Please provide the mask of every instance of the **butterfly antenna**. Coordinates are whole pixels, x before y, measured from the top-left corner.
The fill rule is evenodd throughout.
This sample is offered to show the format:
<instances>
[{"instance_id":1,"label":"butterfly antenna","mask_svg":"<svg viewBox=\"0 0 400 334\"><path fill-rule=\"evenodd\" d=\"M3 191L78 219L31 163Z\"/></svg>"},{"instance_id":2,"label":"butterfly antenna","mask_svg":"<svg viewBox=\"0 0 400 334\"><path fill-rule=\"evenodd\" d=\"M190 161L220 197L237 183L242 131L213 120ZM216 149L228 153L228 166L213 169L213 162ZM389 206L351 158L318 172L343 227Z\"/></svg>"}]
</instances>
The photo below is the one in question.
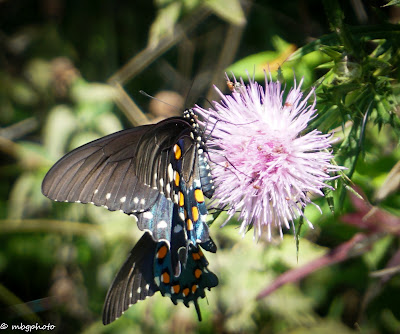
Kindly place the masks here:
<instances>
[{"instance_id":1,"label":"butterfly antenna","mask_svg":"<svg viewBox=\"0 0 400 334\"><path fill-rule=\"evenodd\" d=\"M194 84L194 79L193 79L190 84L189 88L188 88L184 104L184 108L187 109L188 109L187 107L190 94L193 88Z\"/></svg>"},{"instance_id":2,"label":"butterfly antenna","mask_svg":"<svg viewBox=\"0 0 400 334\"><path fill-rule=\"evenodd\" d=\"M142 90L139 90L139 93L147 97L155 100L159 102L174 108L178 110L179 111L181 111L180 108L179 108L176 106L168 103L153 96L147 93Z\"/></svg>"}]
</instances>

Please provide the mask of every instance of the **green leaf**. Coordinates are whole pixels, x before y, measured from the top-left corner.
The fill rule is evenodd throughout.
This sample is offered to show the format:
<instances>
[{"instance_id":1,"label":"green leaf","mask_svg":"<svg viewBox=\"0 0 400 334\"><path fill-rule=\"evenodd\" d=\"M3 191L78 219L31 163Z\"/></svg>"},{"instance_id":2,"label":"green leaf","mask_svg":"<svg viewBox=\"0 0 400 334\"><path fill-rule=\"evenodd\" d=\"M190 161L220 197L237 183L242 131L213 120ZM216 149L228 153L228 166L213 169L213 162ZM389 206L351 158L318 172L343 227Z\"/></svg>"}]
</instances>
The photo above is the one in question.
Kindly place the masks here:
<instances>
[{"instance_id":1,"label":"green leaf","mask_svg":"<svg viewBox=\"0 0 400 334\"><path fill-rule=\"evenodd\" d=\"M278 37L275 37L273 41L276 51L265 51L245 57L230 66L226 70L228 73L233 72L236 76L247 77L247 72L250 72L253 76L253 70L256 81L264 78L264 70L272 72L274 78L275 72L285 63L285 70L289 67L291 67L291 77L293 77L293 62L286 62L287 59L295 49L295 45L286 42ZM283 73L284 77L285 73Z\"/></svg>"},{"instance_id":2,"label":"green leaf","mask_svg":"<svg viewBox=\"0 0 400 334\"><path fill-rule=\"evenodd\" d=\"M344 334L359 333L359 331L354 331L350 329L346 326L341 323L334 320L320 320L313 326L302 327L294 329L295 330L286 331L286 334L335 334L339 333Z\"/></svg>"},{"instance_id":3,"label":"green leaf","mask_svg":"<svg viewBox=\"0 0 400 334\"><path fill-rule=\"evenodd\" d=\"M154 47L158 44L161 39L167 35L172 34L174 28L181 14L183 4L179 1L175 1L164 7L158 10L157 16L152 24L149 32L149 36L148 45L150 48Z\"/></svg>"},{"instance_id":4,"label":"green leaf","mask_svg":"<svg viewBox=\"0 0 400 334\"><path fill-rule=\"evenodd\" d=\"M21 80L14 80L12 83L11 90L11 94L15 102L21 105L29 106L33 106L39 102L39 97L37 93L32 89L32 87Z\"/></svg>"},{"instance_id":5,"label":"green leaf","mask_svg":"<svg viewBox=\"0 0 400 334\"><path fill-rule=\"evenodd\" d=\"M292 235L287 235L285 234L282 241L277 248L270 248L268 251L268 257L272 263L268 264L271 265L278 263L283 264L289 268L293 268L301 266L306 264L311 261L324 255L327 251L327 249L311 242L303 238L300 242L299 255L297 260L296 243Z\"/></svg>"},{"instance_id":6,"label":"green leaf","mask_svg":"<svg viewBox=\"0 0 400 334\"><path fill-rule=\"evenodd\" d=\"M384 7L396 5L399 5L400 4L400 0L393 0L387 3L388 4L381 6Z\"/></svg>"},{"instance_id":7,"label":"green leaf","mask_svg":"<svg viewBox=\"0 0 400 334\"><path fill-rule=\"evenodd\" d=\"M320 49L320 51L324 53L334 60L337 61L339 61L342 57L342 52L337 51L337 47L323 46L321 46Z\"/></svg>"},{"instance_id":8,"label":"green leaf","mask_svg":"<svg viewBox=\"0 0 400 334\"><path fill-rule=\"evenodd\" d=\"M246 22L245 16L241 6L239 0L228 0L230 1L222 0L207 0L203 3L208 7L217 15L228 22L235 25L244 25Z\"/></svg>"},{"instance_id":9,"label":"green leaf","mask_svg":"<svg viewBox=\"0 0 400 334\"><path fill-rule=\"evenodd\" d=\"M249 72L250 75L255 77L256 80L260 80L264 79L264 71L271 72L273 80L277 80L277 70L280 69L280 75L288 81L292 81L294 73L304 78L304 86L306 87L312 84L314 73L314 67L322 63L326 62L329 58L320 51L311 52L300 59L292 60L292 53L296 50L296 46L287 42L276 35L272 41L276 51L265 51L245 57L230 66L225 70L229 73L232 72L236 75L234 76L247 78Z\"/></svg>"},{"instance_id":10,"label":"green leaf","mask_svg":"<svg viewBox=\"0 0 400 334\"><path fill-rule=\"evenodd\" d=\"M51 83L53 73L52 72L51 64L49 62L42 59L32 59L28 64L25 70L25 73L29 80L33 85L33 86L39 90L43 93L46 93L46 90L48 90Z\"/></svg>"},{"instance_id":11,"label":"green leaf","mask_svg":"<svg viewBox=\"0 0 400 334\"><path fill-rule=\"evenodd\" d=\"M110 85L97 83L88 83L82 80L77 80L73 86L71 92L71 96L75 102L81 103L83 102L85 103L93 101L98 102L106 101L110 101L117 96L117 92L115 88Z\"/></svg>"},{"instance_id":12,"label":"green leaf","mask_svg":"<svg viewBox=\"0 0 400 334\"><path fill-rule=\"evenodd\" d=\"M380 264L387 253L390 252L390 247L392 246L393 242L393 237L389 235L387 236L382 238L372 244L372 248L371 251L367 252L363 255L363 257L368 266L370 270L374 270L378 269Z\"/></svg>"},{"instance_id":13,"label":"green leaf","mask_svg":"<svg viewBox=\"0 0 400 334\"><path fill-rule=\"evenodd\" d=\"M44 146L49 153L49 156L54 159L60 158L64 154L66 153L66 144L72 133L78 125L77 121L72 109L65 105L60 105L53 108L50 112L45 126L43 135L44 139Z\"/></svg>"},{"instance_id":14,"label":"green leaf","mask_svg":"<svg viewBox=\"0 0 400 334\"><path fill-rule=\"evenodd\" d=\"M40 192L43 174L41 173L36 173L26 172L21 175L17 180L14 185L10 194L9 198L8 219L19 219L31 216L40 211L46 198Z\"/></svg>"}]
</instances>

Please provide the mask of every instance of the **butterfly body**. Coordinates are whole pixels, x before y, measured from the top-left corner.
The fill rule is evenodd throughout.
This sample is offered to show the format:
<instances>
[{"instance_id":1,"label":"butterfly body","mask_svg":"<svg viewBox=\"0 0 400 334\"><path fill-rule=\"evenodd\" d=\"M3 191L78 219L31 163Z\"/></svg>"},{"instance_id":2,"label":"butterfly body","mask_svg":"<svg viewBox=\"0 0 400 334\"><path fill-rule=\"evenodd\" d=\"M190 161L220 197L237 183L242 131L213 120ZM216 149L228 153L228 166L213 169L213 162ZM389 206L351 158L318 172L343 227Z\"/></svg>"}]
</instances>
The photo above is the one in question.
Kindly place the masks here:
<instances>
[{"instance_id":1,"label":"butterfly body","mask_svg":"<svg viewBox=\"0 0 400 334\"><path fill-rule=\"evenodd\" d=\"M206 147L194 114L191 110L186 110L183 117L170 118L153 125L147 125L114 133L79 147L60 159L48 172L42 184L42 193L51 199L58 201L89 203L99 206L103 206L112 211L117 210L136 217L138 226L145 233L134 248L114 280L107 295L103 315L103 322L107 324L119 317L129 306L159 291L164 296L169 296L175 305L180 299L187 307L189 302L193 302L200 317L197 299L205 296L204 290L218 285L218 278L206 268L208 264L199 247L215 253L216 247L209 235L209 230L205 220L207 213L204 196L210 198L215 190L206 157Z\"/></svg>"}]
</instances>

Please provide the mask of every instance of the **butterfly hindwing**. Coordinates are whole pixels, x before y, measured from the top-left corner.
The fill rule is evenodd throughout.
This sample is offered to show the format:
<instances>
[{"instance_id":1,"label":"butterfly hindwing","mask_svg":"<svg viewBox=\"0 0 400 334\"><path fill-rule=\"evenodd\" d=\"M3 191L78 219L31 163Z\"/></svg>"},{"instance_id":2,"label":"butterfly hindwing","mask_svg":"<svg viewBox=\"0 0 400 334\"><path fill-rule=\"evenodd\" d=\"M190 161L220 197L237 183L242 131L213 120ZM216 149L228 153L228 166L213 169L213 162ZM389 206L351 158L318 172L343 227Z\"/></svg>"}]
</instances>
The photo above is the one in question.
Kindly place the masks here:
<instances>
[{"instance_id":1,"label":"butterfly hindwing","mask_svg":"<svg viewBox=\"0 0 400 334\"><path fill-rule=\"evenodd\" d=\"M108 324L120 317L124 311L137 302L153 295L159 288L155 283L152 265L156 252L157 243L152 238L149 233L145 233L132 250L129 256L117 274L110 287L105 300L103 311L103 323Z\"/></svg>"},{"instance_id":2,"label":"butterfly hindwing","mask_svg":"<svg viewBox=\"0 0 400 334\"><path fill-rule=\"evenodd\" d=\"M187 243L187 235L184 229L184 222L179 214L179 207L175 203L172 219L170 242L162 241L158 242L156 249L154 260L154 279L163 296L167 296L171 298L172 302L176 305L180 300L187 306L193 301L200 320L201 318L200 311L198 306L197 299L205 297L205 289L210 289L218 284L218 278L207 269L208 263L199 246L192 243ZM210 237L207 242L202 245L214 252L216 251L216 246Z\"/></svg>"},{"instance_id":3,"label":"butterfly hindwing","mask_svg":"<svg viewBox=\"0 0 400 334\"><path fill-rule=\"evenodd\" d=\"M171 235L165 240L156 242L150 233L146 232L133 249L114 280L107 295L103 312L103 323L107 324L118 318L131 305L152 295L159 290L163 296L169 297L175 305L180 301L188 308L190 301L194 304L200 320L201 316L197 300L205 297L205 289L209 290L218 284L218 279L216 275L207 269L208 263L199 245L188 244L183 222L178 214L178 206L173 204ZM201 244L205 249L215 252L216 246L210 237L207 242ZM172 203L165 199L166 203ZM152 217L158 219L160 217Z\"/></svg>"},{"instance_id":4,"label":"butterfly hindwing","mask_svg":"<svg viewBox=\"0 0 400 334\"><path fill-rule=\"evenodd\" d=\"M174 204L164 196L162 194L158 194L157 200L153 206L147 211L143 213L136 214L138 221L138 226L141 231L149 231L155 241L165 240L165 241L169 242L171 233L171 227L173 212L173 208Z\"/></svg>"},{"instance_id":5,"label":"butterfly hindwing","mask_svg":"<svg viewBox=\"0 0 400 334\"><path fill-rule=\"evenodd\" d=\"M211 173L210 165L209 164L205 153L203 149L199 149L198 151L198 155L199 163L198 161L200 180L204 194L207 198L211 198L214 192L214 185Z\"/></svg>"},{"instance_id":6,"label":"butterfly hindwing","mask_svg":"<svg viewBox=\"0 0 400 334\"><path fill-rule=\"evenodd\" d=\"M188 257L186 263L183 267L181 273L178 277L174 276L170 265L171 259L171 254L167 245L165 242L159 242L156 251L156 256L154 260L154 272L155 280L163 296L168 296L175 305L181 300L187 308L192 301L194 304L200 321L201 317L197 299L205 297L205 289L210 289L218 284L218 277L207 269L208 263L199 246L189 245Z\"/></svg>"}]
</instances>

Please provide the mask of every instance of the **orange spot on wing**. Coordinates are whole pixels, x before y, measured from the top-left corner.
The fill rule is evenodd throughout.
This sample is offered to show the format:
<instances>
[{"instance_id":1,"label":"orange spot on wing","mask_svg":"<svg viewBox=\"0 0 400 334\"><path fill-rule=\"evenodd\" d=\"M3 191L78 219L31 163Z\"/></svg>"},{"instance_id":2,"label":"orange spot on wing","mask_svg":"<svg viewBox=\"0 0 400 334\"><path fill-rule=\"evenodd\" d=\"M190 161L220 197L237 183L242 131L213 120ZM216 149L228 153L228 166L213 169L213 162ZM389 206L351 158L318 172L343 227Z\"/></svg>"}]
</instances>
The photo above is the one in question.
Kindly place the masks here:
<instances>
[{"instance_id":1,"label":"orange spot on wing","mask_svg":"<svg viewBox=\"0 0 400 334\"><path fill-rule=\"evenodd\" d=\"M192 288L192 293L194 294L196 291L198 287L197 285L193 285Z\"/></svg>"},{"instance_id":2,"label":"orange spot on wing","mask_svg":"<svg viewBox=\"0 0 400 334\"><path fill-rule=\"evenodd\" d=\"M165 258L166 255L168 251L168 247L164 245L162 246L161 246L157 253L157 257L158 259L162 259Z\"/></svg>"},{"instance_id":3,"label":"orange spot on wing","mask_svg":"<svg viewBox=\"0 0 400 334\"><path fill-rule=\"evenodd\" d=\"M198 253L192 253L193 260L197 261L200 260L200 254Z\"/></svg>"},{"instance_id":4,"label":"orange spot on wing","mask_svg":"<svg viewBox=\"0 0 400 334\"><path fill-rule=\"evenodd\" d=\"M182 292L185 297L188 296L189 292L190 292L189 288L185 288L185 290L184 288Z\"/></svg>"},{"instance_id":5,"label":"orange spot on wing","mask_svg":"<svg viewBox=\"0 0 400 334\"><path fill-rule=\"evenodd\" d=\"M187 225L187 228L189 231L193 230L193 224L191 219L187 219L187 223L186 221Z\"/></svg>"},{"instance_id":6,"label":"orange spot on wing","mask_svg":"<svg viewBox=\"0 0 400 334\"><path fill-rule=\"evenodd\" d=\"M178 172L176 170L175 172L175 186L178 187L179 187L180 180L180 176Z\"/></svg>"},{"instance_id":7,"label":"orange spot on wing","mask_svg":"<svg viewBox=\"0 0 400 334\"><path fill-rule=\"evenodd\" d=\"M199 215L198 208L195 206L193 206L192 209L192 215L193 221L197 221L199 217Z\"/></svg>"},{"instance_id":8,"label":"orange spot on wing","mask_svg":"<svg viewBox=\"0 0 400 334\"><path fill-rule=\"evenodd\" d=\"M196 189L194 192L195 200L199 203L205 202L204 201L204 197L203 193L201 189Z\"/></svg>"},{"instance_id":9,"label":"orange spot on wing","mask_svg":"<svg viewBox=\"0 0 400 334\"><path fill-rule=\"evenodd\" d=\"M161 275L162 281L163 283L168 284L170 283L170 275L166 272L165 272Z\"/></svg>"},{"instance_id":10,"label":"orange spot on wing","mask_svg":"<svg viewBox=\"0 0 400 334\"><path fill-rule=\"evenodd\" d=\"M171 288L173 288L173 292L176 294L178 294L180 291L180 285L178 284L176 285L175 285Z\"/></svg>"},{"instance_id":11,"label":"orange spot on wing","mask_svg":"<svg viewBox=\"0 0 400 334\"><path fill-rule=\"evenodd\" d=\"M202 274L202 270L200 269L196 269L194 273L194 274L197 280Z\"/></svg>"},{"instance_id":12,"label":"orange spot on wing","mask_svg":"<svg viewBox=\"0 0 400 334\"><path fill-rule=\"evenodd\" d=\"M175 159L178 160L181 158L182 154L181 147L180 149L179 145L175 144L174 149L174 151Z\"/></svg>"},{"instance_id":13,"label":"orange spot on wing","mask_svg":"<svg viewBox=\"0 0 400 334\"><path fill-rule=\"evenodd\" d=\"M183 207L182 206L184 205L184 196L182 192L179 192L179 206Z\"/></svg>"}]
</instances>

